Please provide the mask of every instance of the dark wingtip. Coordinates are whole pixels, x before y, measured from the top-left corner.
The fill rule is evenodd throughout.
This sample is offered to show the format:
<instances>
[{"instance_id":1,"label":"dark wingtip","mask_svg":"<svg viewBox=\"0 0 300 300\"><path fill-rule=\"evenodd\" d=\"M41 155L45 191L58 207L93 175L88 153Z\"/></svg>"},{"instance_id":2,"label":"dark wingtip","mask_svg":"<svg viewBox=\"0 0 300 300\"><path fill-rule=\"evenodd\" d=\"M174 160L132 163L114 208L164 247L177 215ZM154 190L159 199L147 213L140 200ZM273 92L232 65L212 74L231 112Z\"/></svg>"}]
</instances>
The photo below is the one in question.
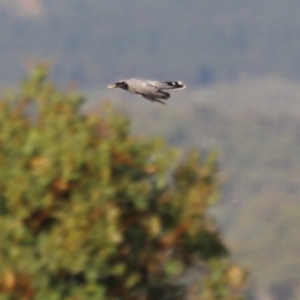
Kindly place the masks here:
<instances>
[{"instance_id":1,"label":"dark wingtip","mask_svg":"<svg viewBox=\"0 0 300 300\"><path fill-rule=\"evenodd\" d=\"M186 86L180 81L174 81L172 82L164 82L167 84L170 86L171 86L175 89L184 89Z\"/></svg>"}]
</instances>

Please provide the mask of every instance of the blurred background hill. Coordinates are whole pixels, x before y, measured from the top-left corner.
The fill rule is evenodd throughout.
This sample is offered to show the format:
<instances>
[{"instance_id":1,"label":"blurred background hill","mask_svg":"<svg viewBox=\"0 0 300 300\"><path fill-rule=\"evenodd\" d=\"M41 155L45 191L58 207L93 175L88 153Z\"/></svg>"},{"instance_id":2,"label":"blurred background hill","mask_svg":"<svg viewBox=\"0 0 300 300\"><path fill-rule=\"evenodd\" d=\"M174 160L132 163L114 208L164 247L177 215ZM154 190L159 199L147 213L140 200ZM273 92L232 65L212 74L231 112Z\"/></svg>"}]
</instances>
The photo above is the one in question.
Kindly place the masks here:
<instances>
[{"instance_id":1,"label":"blurred background hill","mask_svg":"<svg viewBox=\"0 0 300 300\"><path fill-rule=\"evenodd\" d=\"M274 73L298 79L300 75L299 43L300 29L300 6L297 0L280 1L276 0L251 1L231 0L224 2L217 0L210 1L206 0L200 1L192 0L187 3L178 0L154 1L133 1L129 3L120 0L104 1L91 0L87 1L73 0L52 1L32 0L2 0L0 24L1 30L0 42L1 52L0 64L2 71L0 75L0 83L15 80L19 76L22 63L40 58L51 59L55 66L55 76L60 80L75 79L86 85L97 85L118 76L147 76L165 78L174 73L191 85L212 83L222 80L233 80L244 74L251 75L263 75Z\"/></svg>"},{"instance_id":2,"label":"blurred background hill","mask_svg":"<svg viewBox=\"0 0 300 300\"><path fill-rule=\"evenodd\" d=\"M224 189L223 202L212 211L218 219L236 259L249 268L254 299L300 299L300 240L299 236L300 220L300 156L299 152L300 80L300 3L296 0L262 0L258 1L234 0L193 0L186 2L175 0L157 1L97 1L63 0L59 1L33 0L13 1L1 0L0 5L0 50L0 86L13 85L23 77L27 67L40 60L48 60L52 66L54 80L62 85L72 81L78 82L91 100L85 106L86 110L95 109L102 100L108 99L131 116L135 133L147 135L162 135L173 144L189 148L197 146L202 151L216 149L220 152L221 170L224 175ZM106 92L106 85L112 81L125 77L133 76L163 79L182 79L189 88L171 98L168 107L154 105L120 91Z\"/></svg>"}]
</instances>

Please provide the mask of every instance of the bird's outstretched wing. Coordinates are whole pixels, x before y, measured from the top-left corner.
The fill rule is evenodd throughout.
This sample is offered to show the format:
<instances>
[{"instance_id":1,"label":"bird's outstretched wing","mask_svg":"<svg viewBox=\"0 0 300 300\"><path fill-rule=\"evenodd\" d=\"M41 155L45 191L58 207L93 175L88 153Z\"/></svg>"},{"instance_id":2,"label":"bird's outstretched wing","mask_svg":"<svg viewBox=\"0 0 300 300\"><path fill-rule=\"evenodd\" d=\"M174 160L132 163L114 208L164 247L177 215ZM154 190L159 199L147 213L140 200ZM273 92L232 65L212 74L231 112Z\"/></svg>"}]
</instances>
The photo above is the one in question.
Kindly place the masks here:
<instances>
[{"instance_id":1,"label":"bird's outstretched wing","mask_svg":"<svg viewBox=\"0 0 300 300\"><path fill-rule=\"evenodd\" d=\"M184 89L185 87L185 85L180 81L171 81L167 82L155 81L147 81L147 85L148 84L152 86L157 88L158 89Z\"/></svg>"}]
</instances>

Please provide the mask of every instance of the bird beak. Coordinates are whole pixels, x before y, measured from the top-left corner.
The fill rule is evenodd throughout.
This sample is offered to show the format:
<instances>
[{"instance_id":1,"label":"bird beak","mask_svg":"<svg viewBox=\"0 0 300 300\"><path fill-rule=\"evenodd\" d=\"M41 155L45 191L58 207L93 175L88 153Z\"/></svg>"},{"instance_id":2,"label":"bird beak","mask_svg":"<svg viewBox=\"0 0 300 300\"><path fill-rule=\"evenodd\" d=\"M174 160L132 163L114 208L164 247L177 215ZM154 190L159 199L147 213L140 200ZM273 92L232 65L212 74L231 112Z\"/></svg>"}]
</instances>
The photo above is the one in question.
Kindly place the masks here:
<instances>
[{"instance_id":1,"label":"bird beak","mask_svg":"<svg viewBox=\"0 0 300 300\"><path fill-rule=\"evenodd\" d=\"M109 84L108 87L109 89L116 88L116 84Z\"/></svg>"}]
</instances>

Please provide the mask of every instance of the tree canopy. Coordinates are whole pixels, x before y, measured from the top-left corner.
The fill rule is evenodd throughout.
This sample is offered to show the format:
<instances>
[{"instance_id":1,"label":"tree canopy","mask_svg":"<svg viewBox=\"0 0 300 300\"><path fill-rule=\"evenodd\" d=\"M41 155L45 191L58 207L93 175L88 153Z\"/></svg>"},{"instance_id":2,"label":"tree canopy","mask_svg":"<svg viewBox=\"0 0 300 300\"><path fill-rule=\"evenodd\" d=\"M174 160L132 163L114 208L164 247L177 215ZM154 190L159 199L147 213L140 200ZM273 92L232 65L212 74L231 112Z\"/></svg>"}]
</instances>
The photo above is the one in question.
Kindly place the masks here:
<instances>
[{"instance_id":1,"label":"tree canopy","mask_svg":"<svg viewBox=\"0 0 300 300\"><path fill-rule=\"evenodd\" d=\"M129 119L118 113L109 105L103 106L99 112L85 115L80 112L79 108L84 99L74 91L57 89L48 79L45 67L40 66L26 79L17 93L6 94L0 103L0 121L1 125L0 142L0 299L183 299L193 291L194 299L241 299L245 273L240 267L230 264L228 260L228 252L212 219L206 210L217 201L220 190L216 157L213 152L204 158L196 151L192 151L179 159L178 150L172 149L160 138L145 139L130 134ZM192 281L187 274L196 268L198 270Z\"/></svg>"}]
</instances>

